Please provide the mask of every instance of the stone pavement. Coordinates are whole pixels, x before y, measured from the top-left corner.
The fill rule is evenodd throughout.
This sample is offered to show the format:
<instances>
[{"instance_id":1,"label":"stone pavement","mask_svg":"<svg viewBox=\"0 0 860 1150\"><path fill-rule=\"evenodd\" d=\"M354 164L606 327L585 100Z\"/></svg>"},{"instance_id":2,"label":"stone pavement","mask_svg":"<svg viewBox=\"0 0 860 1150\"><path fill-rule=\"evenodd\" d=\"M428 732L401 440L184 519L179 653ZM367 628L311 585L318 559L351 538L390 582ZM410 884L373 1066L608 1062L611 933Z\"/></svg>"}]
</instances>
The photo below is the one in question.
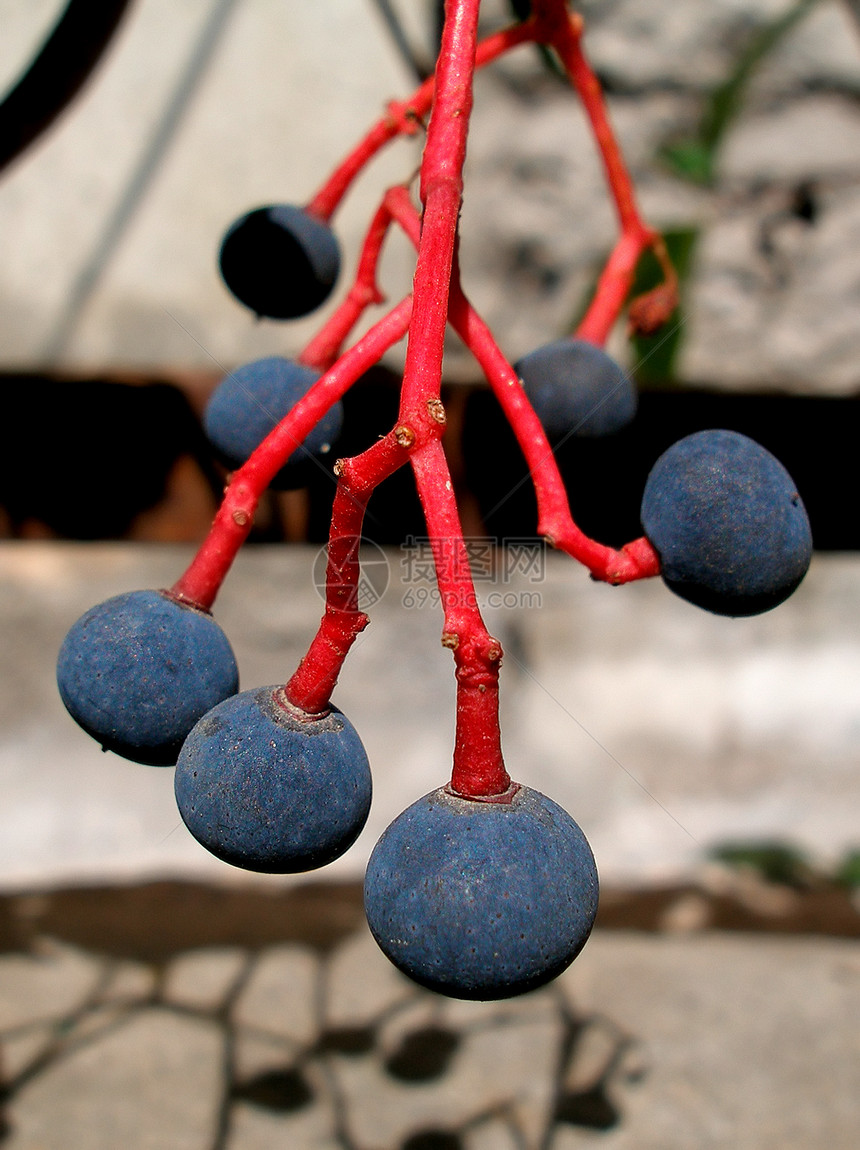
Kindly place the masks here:
<instances>
[{"instance_id":1,"label":"stone pavement","mask_svg":"<svg viewBox=\"0 0 860 1150\"><path fill-rule=\"evenodd\" d=\"M4 1150L268 1150L276 1146L312 1150L566 1150L597 1145L613 1150L729 1150L854 1150L860 1125L860 950L856 940L689 931L645 932L597 930L576 963L552 986L506 1003L467 1003L448 1000L414 987L388 964L363 926L357 888L320 886L292 891L276 919L248 894L219 901L217 893L161 886L144 891L72 893L64 927L60 895L22 895L4 903L5 918L19 929L18 946L0 955L0 1039L6 1091ZM238 928L232 944L212 930L246 897L257 929ZM176 947L176 936L195 915L190 898L211 927L207 945ZM40 934L44 926L66 936L87 920L100 923L101 946Z\"/></svg>"}]
</instances>

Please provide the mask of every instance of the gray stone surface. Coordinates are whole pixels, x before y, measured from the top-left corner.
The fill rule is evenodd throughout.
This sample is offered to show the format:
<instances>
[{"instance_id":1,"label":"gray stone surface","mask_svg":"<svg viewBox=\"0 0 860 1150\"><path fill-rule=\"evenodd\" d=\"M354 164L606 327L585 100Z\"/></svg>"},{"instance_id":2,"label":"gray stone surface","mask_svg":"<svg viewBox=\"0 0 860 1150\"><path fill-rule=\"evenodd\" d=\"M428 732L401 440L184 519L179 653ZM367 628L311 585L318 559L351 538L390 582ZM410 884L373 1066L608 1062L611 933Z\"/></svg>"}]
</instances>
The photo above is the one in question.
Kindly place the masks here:
<instances>
[{"instance_id":1,"label":"gray stone surface","mask_svg":"<svg viewBox=\"0 0 860 1150\"><path fill-rule=\"evenodd\" d=\"M148 172L141 165L215 5L205 0L140 0L129 15L103 67L65 118L6 174L0 186L0 363L5 367L43 365L88 371L120 366L217 370L266 354L298 352L319 322L316 317L288 326L254 322L223 290L214 271L214 253L225 225L248 206L273 199L306 200L394 97L404 97L415 83L383 28L373 0L326 0L310 7L265 2L234 7L167 148ZM612 89L608 102L647 214L655 226L702 229L690 287L680 377L731 388L783 388L799 392L850 393L856 389L858 278L854 231L858 166L860 32L843 0L820 0L758 69L720 152L715 185L698 190L670 175L657 157L663 143L695 130L707 93L726 79L744 42L789 8L789 0L584 0L589 55ZM616 232L596 158L576 100L546 75L535 51L520 51L479 79L462 220L465 285L500 336L510 359L566 330ZM385 152L352 191L337 219L350 273L367 219L385 186L411 177L421 144L410 139ZM0 74L10 81L59 6L18 1L6 5ZM394 241L384 257L383 282L391 300L408 290L414 261L406 243ZM430 5L397 2L416 44L427 52ZM143 190L116 243L95 260L133 186ZM800 182L812 191L816 219L804 224L791 210ZM498 27L510 14L503 0L484 0L484 30ZM453 341L448 363L451 376L474 376L474 367ZM95 270L94 291L81 296L83 277Z\"/></svg>"},{"instance_id":2,"label":"gray stone surface","mask_svg":"<svg viewBox=\"0 0 860 1150\"><path fill-rule=\"evenodd\" d=\"M600 1137L610 1150L742 1146L754 1150L826 1146L848 1150L855 1144L860 1093L860 1035L855 1024L860 988L860 955L856 943L807 939L755 939L708 934L680 939L617 934L596 936L561 982L580 1014L606 1016L640 1047L644 1070L639 1081L626 1081L623 1066L610 1073L605 1087L625 1116L616 1129ZM588 1138L564 1133L550 1142L554 1150L588 1144Z\"/></svg>"},{"instance_id":3,"label":"gray stone surface","mask_svg":"<svg viewBox=\"0 0 860 1150\"><path fill-rule=\"evenodd\" d=\"M378 947L369 932L365 931L354 935L335 949L328 962L325 989L326 1014L329 1025L336 1027L361 1027L370 1025L376 1018L402 1007L405 1001L413 997L413 986L389 963L378 963Z\"/></svg>"},{"instance_id":4,"label":"gray stone surface","mask_svg":"<svg viewBox=\"0 0 860 1150\"><path fill-rule=\"evenodd\" d=\"M102 980L104 972L103 964L76 949L48 943L35 956L9 955L3 959L3 979L0 985L0 1027L5 1031L14 1031L25 1025L71 1014L81 1003L94 993Z\"/></svg>"},{"instance_id":5,"label":"gray stone surface","mask_svg":"<svg viewBox=\"0 0 860 1150\"><path fill-rule=\"evenodd\" d=\"M301 1150L399 1150L409 1137L433 1132L468 1150L573 1150L598 1144L614 1150L771 1149L853 1150L860 1116L860 1037L855 1024L860 1003L860 953L856 941L700 932L652 934L597 930L576 962L554 985L522 998L498 1003L467 1003L443 999L408 984L407 995L377 1002L355 1031L331 1006L362 976L339 956L320 956L320 973L334 991L329 1003L314 998L315 1025L290 1038L261 1032L258 1020L215 1004L193 1008L156 999L141 980L120 1005L110 1002L110 976L95 994L70 980L69 947L0 957L0 983L15 982L21 1004L13 1024L0 1024L0 1059L7 1089L5 1146L18 1150L91 1150L121 1145L127 1150L258 1150L283 1144ZM308 989L293 973L307 960L305 945L265 947L258 961L274 975L265 995L270 1012L282 1017L307 1011ZM387 962L363 930L355 935L353 955L362 954L364 977L372 987ZM56 984L53 1015L45 1016L45 969ZM109 960L80 952L78 964L102 971ZM175 964L204 962L203 952L175 954ZM29 963L37 972L28 982L19 973Z\"/></svg>"},{"instance_id":6,"label":"gray stone surface","mask_svg":"<svg viewBox=\"0 0 860 1150\"><path fill-rule=\"evenodd\" d=\"M76 1047L72 1038L66 1054L21 1088L11 1107L11 1132L6 1145L12 1150L69 1150L73 1147L108 1150L121 1146L153 1150L175 1146L176 1150L207 1150L212 1144L217 1122L218 1084L221 1072L221 1045L217 1030L211 1023L182 1018L161 1009L137 1013Z\"/></svg>"},{"instance_id":7,"label":"gray stone surface","mask_svg":"<svg viewBox=\"0 0 860 1150\"><path fill-rule=\"evenodd\" d=\"M162 994L172 1004L194 1010L216 1011L226 1007L232 992L239 988L240 980L246 971L248 960L245 952L239 947L216 948L212 947L183 953L173 960L165 970L162 985Z\"/></svg>"},{"instance_id":8,"label":"gray stone surface","mask_svg":"<svg viewBox=\"0 0 860 1150\"><path fill-rule=\"evenodd\" d=\"M550 998L530 999L528 1007L484 1005L481 1021L463 1029L461 1041L452 1055L446 1074L433 1081L397 1081L377 1059L338 1058L333 1067L345 1100L350 1134L356 1144L367 1150L383 1150L403 1143L412 1131L430 1129L454 1132L483 1124L495 1115L504 1115L508 1129L517 1130L526 1146L538 1146L549 1121L554 1097L553 1080L562 1028Z\"/></svg>"},{"instance_id":9,"label":"gray stone surface","mask_svg":"<svg viewBox=\"0 0 860 1150\"><path fill-rule=\"evenodd\" d=\"M235 1019L238 1026L287 1040L296 1045L310 1045L317 1039L319 1022L319 964L311 949L285 945L280 947L271 947L260 956L238 998L234 1008ZM288 1003L284 1002L284 989L287 985L291 991Z\"/></svg>"}]
</instances>

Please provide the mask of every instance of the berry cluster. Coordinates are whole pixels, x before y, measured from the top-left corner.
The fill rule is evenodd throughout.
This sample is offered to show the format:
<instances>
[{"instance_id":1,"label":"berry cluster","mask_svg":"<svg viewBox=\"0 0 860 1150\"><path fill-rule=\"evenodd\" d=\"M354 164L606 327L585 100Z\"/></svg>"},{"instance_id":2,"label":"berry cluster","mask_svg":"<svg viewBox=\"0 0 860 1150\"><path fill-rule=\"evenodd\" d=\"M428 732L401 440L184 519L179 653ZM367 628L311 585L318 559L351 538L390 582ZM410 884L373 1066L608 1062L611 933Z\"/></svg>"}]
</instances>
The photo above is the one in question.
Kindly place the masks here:
<instances>
[{"instance_id":1,"label":"berry cluster","mask_svg":"<svg viewBox=\"0 0 860 1150\"><path fill-rule=\"evenodd\" d=\"M199 842L220 859L255 872L299 872L324 865L349 849L365 823L371 800L371 772L359 735L330 699L343 661L369 618L358 608L359 541L366 504L378 484L404 464L412 467L434 551L443 621L442 642L454 655L457 685L455 749L450 781L411 805L379 839L366 870L365 899L369 926L384 952L415 981L455 997L490 999L521 993L552 979L572 961L587 940L597 909L598 880L593 855L579 826L549 798L511 780L502 758L498 718L500 644L487 632L478 609L442 439L446 416L440 397L443 343L449 323L474 355L510 423L530 469L538 504L537 533L584 565L594 578L617 584L660 574L673 592L710 611L739 617L778 605L800 583L811 558L811 535L803 505L787 473L766 450L740 434L707 430L675 443L656 463L645 486L641 516L644 535L617 551L589 538L574 523L552 449L569 436L610 435L633 420L638 402L632 381L602 348L625 306L632 329L652 331L675 307L675 278L659 236L644 224L596 82L582 52L582 21L560 0L534 0L529 18L478 42L478 0L449 0L437 70L407 101L390 108L306 206L268 205L249 211L230 227L220 249L221 276L235 297L256 315L285 320L317 309L335 286L341 257L329 221L356 176L387 141L427 128L416 206L408 186L388 189L368 228L351 289L296 360L270 356L229 373L212 396L204 421L215 454L233 471L212 529L188 568L169 590L132 592L94 608L72 627L59 654L58 681L64 704L83 728L106 747L140 763L175 764L175 794L183 820ZM550 341L512 366L462 290L456 244L473 70L528 42L552 49L582 100L602 159L621 231L576 336ZM332 448L341 427L341 397L387 350L408 336L399 414L395 425L358 456L336 460L324 614L308 652L288 682L240 692L231 648L209 613L266 488L299 486ZM351 344L350 333L367 308L385 302L375 278L384 239L397 226L418 249L413 290ZM656 255L666 279L649 295L628 301L637 262L648 251Z\"/></svg>"}]
</instances>

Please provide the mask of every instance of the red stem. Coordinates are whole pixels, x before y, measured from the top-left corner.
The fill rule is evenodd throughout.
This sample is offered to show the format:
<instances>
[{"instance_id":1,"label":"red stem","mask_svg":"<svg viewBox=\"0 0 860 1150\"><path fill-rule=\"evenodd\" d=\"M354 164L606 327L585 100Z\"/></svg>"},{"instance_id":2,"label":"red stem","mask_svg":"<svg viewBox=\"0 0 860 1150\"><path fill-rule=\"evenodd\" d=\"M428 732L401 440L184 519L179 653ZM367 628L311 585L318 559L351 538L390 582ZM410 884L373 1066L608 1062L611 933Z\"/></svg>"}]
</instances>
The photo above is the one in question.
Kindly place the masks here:
<instances>
[{"instance_id":1,"label":"red stem","mask_svg":"<svg viewBox=\"0 0 860 1150\"><path fill-rule=\"evenodd\" d=\"M373 127L309 201L306 210L324 220L329 221L355 179L381 148L399 135L410 135L418 131L433 103L436 81L434 77L429 77L406 101L390 103L386 115ZM476 46L475 67L480 69L517 46L535 40L536 26L533 19L513 26L488 37Z\"/></svg>"},{"instance_id":2,"label":"red stem","mask_svg":"<svg viewBox=\"0 0 860 1150\"><path fill-rule=\"evenodd\" d=\"M329 408L407 332L412 311L412 298L407 297L375 325L326 372L263 441L243 466L234 473L209 533L189 566L169 591L177 598L206 610L211 609L221 585L240 548L250 531L259 500L273 478Z\"/></svg>"},{"instance_id":3,"label":"red stem","mask_svg":"<svg viewBox=\"0 0 860 1150\"><path fill-rule=\"evenodd\" d=\"M458 794L470 798L483 798L508 794L512 784L503 760L499 722L499 670L502 659L502 646L486 630L478 605L452 484L441 442L432 438L412 454L411 462L425 515L444 615L442 643L454 652L457 686L455 743L450 787Z\"/></svg>"},{"instance_id":4,"label":"red stem","mask_svg":"<svg viewBox=\"0 0 860 1150\"><path fill-rule=\"evenodd\" d=\"M658 234L644 224L638 208L634 187L622 153L609 119L601 87L583 52L582 41L584 23L581 15L569 13L563 0L534 0L533 7L538 39L553 47L581 99L600 153L608 186L616 209L621 235L599 279L595 295L577 330L578 337L602 346L618 318L631 289L636 267L644 251L658 243Z\"/></svg>"},{"instance_id":5,"label":"red stem","mask_svg":"<svg viewBox=\"0 0 860 1150\"><path fill-rule=\"evenodd\" d=\"M440 440L445 416L439 399L450 280L456 244L477 38L478 0L449 0L436 74L436 94L421 168L420 193L424 208L413 288L415 305L407 348L399 417L401 426L415 437L411 461L428 528L444 615L443 643L454 651L457 683L457 723L451 788L468 798L505 794L511 785L502 757L498 717L498 669L503 651L486 630L477 603L451 479Z\"/></svg>"},{"instance_id":6,"label":"red stem","mask_svg":"<svg viewBox=\"0 0 860 1150\"><path fill-rule=\"evenodd\" d=\"M385 298L377 283L377 271L383 245L392 221L391 211L384 199L368 227L359 258L354 283L347 296L298 357L299 361L324 371L335 362L348 335L368 306L383 303Z\"/></svg>"},{"instance_id":7,"label":"red stem","mask_svg":"<svg viewBox=\"0 0 860 1150\"><path fill-rule=\"evenodd\" d=\"M344 660L356 637L368 623L368 617L359 607L359 551L363 521L368 500L376 486L406 462L408 455L406 448L398 442L396 429L357 457L338 461L336 472L339 478L332 510L326 577L326 608L316 635L307 653L283 691L289 703L309 715L319 715L326 712Z\"/></svg>"},{"instance_id":8,"label":"red stem","mask_svg":"<svg viewBox=\"0 0 860 1150\"><path fill-rule=\"evenodd\" d=\"M595 578L615 584L627 582L659 574L659 557L644 537L616 550L590 539L576 525L571 514L567 495L552 448L513 368L503 354L489 328L465 297L460 281L458 262L455 258L452 270L448 319L480 366L514 432L531 474L538 505L537 532L555 547L566 552L586 566ZM386 200L393 216L411 241L417 245L421 223L405 189L395 188L387 193Z\"/></svg>"}]
</instances>

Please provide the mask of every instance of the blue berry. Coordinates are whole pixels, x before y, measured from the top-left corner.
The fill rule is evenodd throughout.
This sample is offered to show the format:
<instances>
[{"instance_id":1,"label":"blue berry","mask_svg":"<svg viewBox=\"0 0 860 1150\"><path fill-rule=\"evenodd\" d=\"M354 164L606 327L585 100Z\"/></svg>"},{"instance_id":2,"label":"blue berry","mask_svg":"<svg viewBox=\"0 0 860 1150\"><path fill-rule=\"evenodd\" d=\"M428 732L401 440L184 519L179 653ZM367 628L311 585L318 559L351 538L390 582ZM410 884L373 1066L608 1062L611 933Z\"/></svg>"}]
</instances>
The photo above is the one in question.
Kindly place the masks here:
<instances>
[{"instance_id":1,"label":"blue berry","mask_svg":"<svg viewBox=\"0 0 860 1150\"><path fill-rule=\"evenodd\" d=\"M57 667L57 685L66 708L83 729L108 749L136 762L154 765L173 765L187 733L204 713L238 690L238 670L230 644L210 614L175 600L164 592L145 590L118 595L89 610L71 627L60 649Z\"/></svg>"},{"instance_id":2,"label":"blue berry","mask_svg":"<svg viewBox=\"0 0 860 1150\"><path fill-rule=\"evenodd\" d=\"M206 435L222 462L231 470L240 467L272 430L306 393L319 377L319 372L305 365L277 356L271 356L243 365L225 377L211 395L204 413L203 422ZM282 490L304 486L314 465L328 454L343 425L343 406L339 401L330 408L274 478L271 487Z\"/></svg>"},{"instance_id":3,"label":"blue berry","mask_svg":"<svg viewBox=\"0 0 860 1150\"><path fill-rule=\"evenodd\" d=\"M337 280L340 268L340 252L337 240L328 224L294 205L275 204L263 206L250 211L235 221L226 232L219 253L219 264L222 277L232 294L258 316L282 320L303 316L315 310L328 298Z\"/></svg>"},{"instance_id":4,"label":"blue berry","mask_svg":"<svg viewBox=\"0 0 860 1150\"><path fill-rule=\"evenodd\" d=\"M442 787L418 800L388 827L372 852L365 877L365 908L370 929L389 960L418 983L448 996L469 999L500 999L528 991L556 977L574 960L589 936L597 909L598 881L593 854L580 828L563 809L537 791L521 786L509 803L487 803L464 799Z\"/></svg>"},{"instance_id":5,"label":"blue berry","mask_svg":"<svg viewBox=\"0 0 860 1150\"><path fill-rule=\"evenodd\" d=\"M283 700L283 689L270 686L243 692L219 705L199 721L186 740L176 765L175 794L181 817L194 837L213 854L236 867L267 873L297 873L321 867L345 852L361 831L369 811L372 787L367 755L353 726L336 707L321 719L303 716Z\"/></svg>"},{"instance_id":6,"label":"blue berry","mask_svg":"<svg viewBox=\"0 0 860 1150\"><path fill-rule=\"evenodd\" d=\"M550 441L555 444L571 435L582 437L600 437L618 432L633 420L638 404L635 386L625 371L600 348L584 340L563 338L544 345L522 357L514 366L526 393Z\"/></svg>"},{"instance_id":7,"label":"blue berry","mask_svg":"<svg viewBox=\"0 0 860 1150\"><path fill-rule=\"evenodd\" d=\"M751 438L729 430L704 430L680 439L658 458L646 481L641 508L641 522L646 536L660 556L663 580L671 590L698 606L723 616L752 616L776 607L796 589L809 567L812 554L812 536L806 510L790 475L774 456Z\"/></svg>"}]
</instances>

